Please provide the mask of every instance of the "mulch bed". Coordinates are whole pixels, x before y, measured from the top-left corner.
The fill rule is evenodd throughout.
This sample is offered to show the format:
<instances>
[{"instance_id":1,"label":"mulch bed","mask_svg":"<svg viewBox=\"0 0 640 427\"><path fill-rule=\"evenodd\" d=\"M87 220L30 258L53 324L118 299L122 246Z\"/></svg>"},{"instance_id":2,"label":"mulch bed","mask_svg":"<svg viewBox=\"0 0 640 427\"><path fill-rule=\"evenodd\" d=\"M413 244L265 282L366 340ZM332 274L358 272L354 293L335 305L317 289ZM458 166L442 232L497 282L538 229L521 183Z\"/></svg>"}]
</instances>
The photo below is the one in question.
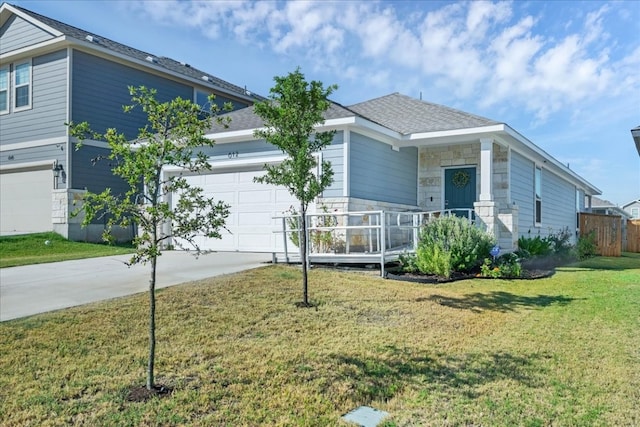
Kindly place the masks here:
<instances>
[{"instance_id":1,"label":"mulch bed","mask_svg":"<svg viewBox=\"0 0 640 427\"><path fill-rule=\"evenodd\" d=\"M145 387L147 386L131 386L129 389L126 400L132 402L144 402L154 397L162 398L167 397L174 391L170 388L162 385L156 385L150 390Z\"/></svg>"},{"instance_id":2,"label":"mulch bed","mask_svg":"<svg viewBox=\"0 0 640 427\"><path fill-rule=\"evenodd\" d=\"M477 273L470 274L466 273L453 272L451 278L445 278L441 276L433 275L427 275L416 273L406 273L399 270L394 270L392 269L387 271L385 276L387 279L411 282L415 283L438 284L447 283L460 280L475 279L490 279L490 277L479 276ZM508 280L531 280L544 278L552 276L555 272L553 269L532 269L530 270L523 270L521 277L507 278L502 278Z\"/></svg>"}]
</instances>

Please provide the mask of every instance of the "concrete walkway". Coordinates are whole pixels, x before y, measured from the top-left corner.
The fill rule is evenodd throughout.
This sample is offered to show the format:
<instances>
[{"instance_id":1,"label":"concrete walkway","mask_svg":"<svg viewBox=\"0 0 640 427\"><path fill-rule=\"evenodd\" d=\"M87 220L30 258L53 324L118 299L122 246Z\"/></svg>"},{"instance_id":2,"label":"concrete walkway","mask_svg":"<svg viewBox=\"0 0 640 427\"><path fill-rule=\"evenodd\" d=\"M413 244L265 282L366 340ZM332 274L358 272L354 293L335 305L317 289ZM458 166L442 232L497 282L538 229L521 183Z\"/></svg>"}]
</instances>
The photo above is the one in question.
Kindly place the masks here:
<instances>
[{"instance_id":1,"label":"concrete walkway","mask_svg":"<svg viewBox=\"0 0 640 427\"><path fill-rule=\"evenodd\" d=\"M0 269L0 322L31 315L147 291L149 282L150 266L140 264L128 268L125 263L131 257L127 255L94 258ZM271 254L221 252L204 255L197 258L187 252L167 251L158 260L157 289L182 283L255 268L271 261Z\"/></svg>"}]
</instances>

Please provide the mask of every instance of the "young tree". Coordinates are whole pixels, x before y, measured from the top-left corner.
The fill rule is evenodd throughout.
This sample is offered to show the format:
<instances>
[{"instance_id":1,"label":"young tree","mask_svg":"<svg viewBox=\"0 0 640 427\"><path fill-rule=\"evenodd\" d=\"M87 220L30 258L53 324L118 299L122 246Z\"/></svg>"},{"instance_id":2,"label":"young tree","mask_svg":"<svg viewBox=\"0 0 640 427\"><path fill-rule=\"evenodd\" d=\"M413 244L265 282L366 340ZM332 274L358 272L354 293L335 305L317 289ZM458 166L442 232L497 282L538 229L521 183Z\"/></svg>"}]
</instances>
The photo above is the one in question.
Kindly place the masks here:
<instances>
[{"instance_id":1,"label":"young tree","mask_svg":"<svg viewBox=\"0 0 640 427\"><path fill-rule=\"evenodd\" d=\"M106 141L111 149L107 159L115 165L111 171L126 182L128 190L123 194L112 194L110 187L98 194L90 192L84 195L82 207L75 213L84 213L82 225L86 226L99 218L106 218L107 226L103 235L104 240L112 240L111 230L115 226L128 227L132 222L138 225L138 232L133 241L135 251L129 265L149 262L151 267L149 286L149 354L146 387L149 391L155 389L154 370L156 341L155 336L155 294L157 258L161 255L163 242L170 238L179 239L195 249L196 254L201 253L194 237L200 234L213 238L221 238L220 231L224 226L229 206L205 196L201 188L190 186L182 176L163 174L163 166L172 165L193 172L211 169L206 156L196 148L215 144L204 136L218 110L211 97L211 114L202 114L201 107L189 101L179 98L166 102L158 102L155 91L142 86L138 88L129 87L133 105L124 106L125 113L139 107L147 115L147 125L141 129L136 140L130 141L121 133L112 128L101 134L93 132L86 121L76 125L70 124L71 135L78 138L80 147L86 138ZM168 234L163 233L162 226L170 221L173 226ZM169 194L178 200L172 207L168 200Z\"/></svg>"},{"instance_id":2,"label":"young tree","mask_svg":"<svg viewBox=\"0 0 640 427\"><path fill-rule=\"evenodd\" d=\"M315 173L318 164L314 153L331 144L335 131L315 132L315 126L324 122L323 113L331 106L327 98L338 86L333 84L325 89L320 81L307 82L298 67L295 71L284 77L274 77L275 85L270 91L270 95L268 100L255 104L255 113L264 120L265 128L255 131L255 135L278 147L287 157L282 163L275 165L265 165L266 174L255 179L258 182L285 186L300 204L301 230L300 242L303 288L303 305L308 307L307 236L307 227L306 216L308 205L333 182L333 172L329 161L322 161L320 174Z\"/></svg>"}]
</instances>

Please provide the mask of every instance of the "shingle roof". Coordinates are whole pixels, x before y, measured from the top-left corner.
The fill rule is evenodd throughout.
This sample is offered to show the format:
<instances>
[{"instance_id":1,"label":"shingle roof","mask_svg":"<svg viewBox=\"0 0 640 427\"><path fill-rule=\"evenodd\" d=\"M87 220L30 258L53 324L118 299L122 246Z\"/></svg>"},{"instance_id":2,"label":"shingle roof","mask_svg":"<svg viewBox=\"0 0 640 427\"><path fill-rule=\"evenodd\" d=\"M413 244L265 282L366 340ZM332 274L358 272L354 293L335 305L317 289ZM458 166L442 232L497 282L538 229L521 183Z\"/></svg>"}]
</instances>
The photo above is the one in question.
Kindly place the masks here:
<instances>
[{"instance_id":1,"label":"shingle roof","mask_svg":"<svg viewBox=\"0 0 640 427\"><path fill-rule=\"evenodd\" d=\"M254 129L260 128L264 126L264 123L260 117L255 114L253 105L252 106L225 114L222 116L232 118L228 128L224 128L218 124L214 124L211 129L210 132L234 131ZM325 120L356 116L355 114L339 104L332 102L329 108L324 115Z\"/></svg>"},{"instance_id":2,"label":"shingle roof","mask_svg":"<svg viewBox=\"0 0 640 427\"><path fill-rule=\"evenodd\" d=\"M349 109L370 120L404 135L416 133L463 129L493 125L499 122L448 107L419 100L397 93L384 96L350 106Z\"/></svg>"},{"instance_id":3,"label":"shingle roof","mask_svg":"<svg viewBox=\"0 0 640 427\"><path fill-rule=\"evenodd\" d=\"M161 57L128 46L90 32L64 23L29 10L19 6L11 5L15 8L37 20L62 33L67 36L83 41L87 40L87 36L93 36L93 43L116 53L122 54L138 60L150 62L159 67L192 78L202 81L203 86L212 86L245 98L250 97L257 101L265 98L246 91L246 89L228 82L184 63L165 57ZM207 76L209 80L205 81L202 76Z\"/></svg>"},{"instance_id":4,"label":"shingle roof","mask_svg":"<svg viewBox=\"0 0 640 427\"><path fill-rule=\"evenodd\" d=\"M350 117L361 117L404 135L414 133L430 132L480 127L493 125L501 123L492 120L448 107L419 100L395 93L346 107L333 102L325 114L325 119L332 119ZM254 112L252 107L232 112L225 115L231 118L231 125L225 129L216 125L212 126L211 132L233 131L261 128L265 124Z\"/></svg>"}]
</instances>

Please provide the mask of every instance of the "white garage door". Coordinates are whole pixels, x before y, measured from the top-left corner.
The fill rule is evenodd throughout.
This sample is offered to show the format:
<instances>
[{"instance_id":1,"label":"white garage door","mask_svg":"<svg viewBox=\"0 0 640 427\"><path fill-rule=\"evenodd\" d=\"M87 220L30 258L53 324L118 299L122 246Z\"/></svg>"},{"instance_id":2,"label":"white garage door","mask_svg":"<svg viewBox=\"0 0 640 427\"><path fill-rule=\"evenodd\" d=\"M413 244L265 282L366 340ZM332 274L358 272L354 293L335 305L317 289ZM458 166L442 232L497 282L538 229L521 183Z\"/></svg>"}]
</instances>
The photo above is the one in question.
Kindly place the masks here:
<instances>
[{"instance_id":1,"label":"white garage door","mask_svg":"<svg viewBox=\"0 0 640 427\"><path fill-rule=\"evenodd\" d=\"M284 248L282 233L273 233L282 229L281 220L272 218L276 216L280 216L292 206L297 207L299 202L284 188L265 184L255 183L253 178L263 174L263 170L251 170L186 177L190 185L203 188L208 197L212 197L216 200L221 200L231 206L230 215L225 223L230 232L222 231L223 239L214 239L202 238L198 243L202 249L225 251L267 252L282 252Z\"/></svg>"},{"instance_id":2,"label":"white garage door","mask_svg":"<svg viewBox=\"0 0 640 427\"><path fill-rule=\"evenodd\" d=\"M0 174L0 230L4 233L23 233L52 231L52 198L53 176L50 165L46 169L10 172L5 171Z\"/></svg>"}]
</instances>

